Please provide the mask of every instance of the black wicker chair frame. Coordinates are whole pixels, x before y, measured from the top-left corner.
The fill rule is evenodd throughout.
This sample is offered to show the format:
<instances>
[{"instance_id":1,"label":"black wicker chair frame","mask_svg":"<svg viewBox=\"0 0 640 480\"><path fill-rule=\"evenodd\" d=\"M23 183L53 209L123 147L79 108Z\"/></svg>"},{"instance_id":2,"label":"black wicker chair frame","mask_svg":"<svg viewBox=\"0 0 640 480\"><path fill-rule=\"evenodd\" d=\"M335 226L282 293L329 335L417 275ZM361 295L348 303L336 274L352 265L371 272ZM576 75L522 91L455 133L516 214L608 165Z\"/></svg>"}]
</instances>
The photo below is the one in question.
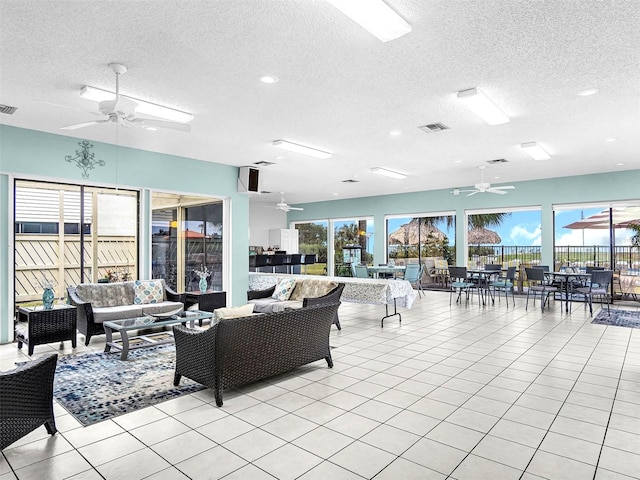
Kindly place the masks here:
<instances>
[{"instance_id":1,"label":"black wicker chair frame","mask_svg":"<svg viewBox=\"0 0 640 480\"><path fill-rule=\"evenodd\" d=\"M44 425L48 433L53 435L57 432L53 410L53 383L57 360L57 354L53 353L41 357L31 362L25 363L10 371L0 373L0 450L2 450L40 426Z\"/></svg>"},{"instance_id":2,"label":"black wicker chair frame","mask_svg":"<svg viewBox=\"0 0 640 480\"><path fill-rule=\"evenodd\" d=\"M69 286L67 290L70 303L80 309L84 309L85 315L78 315L77 326L78 331L85 336L85 345L88 346L92 336L105 334L103 324L94 322L93 308L90 302L86 302L77 295L75 286ZM165 293L167 300L185 303L186 293L177 293L165 284Z\"/></svg>"},{"instance_id":3,"label":"black wicker chair frame","mask_svg":"<svg viewBox=\"0 0 640 480\"><path fill-rule=\"evenodd\" d=\"M345 287L345 283L341 283L328 293L320 297L308 297L303 299L303 308L308 306L330 304L339 303L343 291ZM255 290L247 292L247 299L250 300L270 297L275 290L275 284L274 286L263 290ZM333 322L340 331L341 329L338 313L337 311Z\"/></svg>"},{"instance_id":4,"label":"black wicker chair frame","mask_svg":"<svg viewBox=\"0 0 640 480\"><path fill-rule=\"evenodd\" d=\"M339 304L326 304L276 313L255 315L247 317L223 319L204 331L194 330L179 326L173 326L176 352L176 365L174 385L179 385L182 375L215 390L216 405L223 406L223 389L253 382L279 374L318 360L325 359L329 368L333 367L329 343L330 330Z\"/></svg>"}]
</instances>

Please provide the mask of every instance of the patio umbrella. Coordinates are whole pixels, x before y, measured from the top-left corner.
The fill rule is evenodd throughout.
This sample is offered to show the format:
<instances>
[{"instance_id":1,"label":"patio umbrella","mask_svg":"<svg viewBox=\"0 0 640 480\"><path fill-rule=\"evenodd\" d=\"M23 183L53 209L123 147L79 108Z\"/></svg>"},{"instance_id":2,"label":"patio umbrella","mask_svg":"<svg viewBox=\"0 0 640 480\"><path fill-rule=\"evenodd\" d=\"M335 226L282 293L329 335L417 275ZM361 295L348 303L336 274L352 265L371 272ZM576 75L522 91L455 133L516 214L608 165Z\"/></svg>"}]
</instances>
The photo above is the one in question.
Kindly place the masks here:
<instances>
[{"instance_id":1,"label":"patio umbrella","mask_svg":"<svg viewBox=\"0 0 640 480\"><path fill-rule=\"evenodd\" d=\"M469 230L468 235L468 243L477 245L488 244L500 244L502 241L500 236L494 231L481 227L476 227Z\"/></svg>"},{"instance_id":2,"label":"patio umbrella","mask_svg":"<svg viewBox=\"0 0 640 480\"><path fill-rule=\"evenodd\" d=\"M565 226L562 228L575 229L609 229L610 213L608 209ZM631 207L624 209L613 209L613 226L616 228L627 228L633 225L640 225L640 207Z\"/></svg>"}]
</instances>

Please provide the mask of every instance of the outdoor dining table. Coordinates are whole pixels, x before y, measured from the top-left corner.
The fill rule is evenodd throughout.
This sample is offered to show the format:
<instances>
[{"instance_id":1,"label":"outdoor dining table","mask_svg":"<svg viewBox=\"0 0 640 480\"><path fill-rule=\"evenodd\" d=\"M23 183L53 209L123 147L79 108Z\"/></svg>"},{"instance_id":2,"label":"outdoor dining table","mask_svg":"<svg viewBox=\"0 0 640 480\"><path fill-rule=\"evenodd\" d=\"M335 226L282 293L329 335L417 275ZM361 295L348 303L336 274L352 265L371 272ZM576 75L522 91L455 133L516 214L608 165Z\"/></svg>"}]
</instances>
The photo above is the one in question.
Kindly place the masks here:
<instances>
[{"instance_id":1,"label":"outdoor dining table","mask_svg":"<svg viewBox=\"0 0 640 480\"><path fill-rule=\"evenodd\" d=\"M560 282L561 302L562 300L562 293L564 290L565 304L565 311L569 313L569 301L571 300L572 292L572 286L571 279L579 280L585 280L591 277L591 273L571 272L563 271L557 272L545 272L545 275L549 277L552 281L556 280Z\"/></svg>"},{"instance_id":2,"label":"outdoor dining table","mask_svg":"<svg viewBox=\"0 0 640 480\"><path fill-rule=\"evenodd\" d=\"M406 266L390 266L368 266L367 268L368 272L372 273L374 278L379 278L379 273L392 273L395 279L397 274L406 270Z\"/></svg>"},{"instance_id":3,"label":"outdoor dining table","mask_svg":"<svg viewBox=\"0 0 640 480\"><path fill-rule=\"evenodd\" d=\"M482 304L486 306L486 293L493 299L490 289L490 283L493 276L499 276L502 272L502 270L480 269L468 269L467 271L470 280L477 280L478 287L478 291L482 298Z\"/></svg>"}]
</instances>

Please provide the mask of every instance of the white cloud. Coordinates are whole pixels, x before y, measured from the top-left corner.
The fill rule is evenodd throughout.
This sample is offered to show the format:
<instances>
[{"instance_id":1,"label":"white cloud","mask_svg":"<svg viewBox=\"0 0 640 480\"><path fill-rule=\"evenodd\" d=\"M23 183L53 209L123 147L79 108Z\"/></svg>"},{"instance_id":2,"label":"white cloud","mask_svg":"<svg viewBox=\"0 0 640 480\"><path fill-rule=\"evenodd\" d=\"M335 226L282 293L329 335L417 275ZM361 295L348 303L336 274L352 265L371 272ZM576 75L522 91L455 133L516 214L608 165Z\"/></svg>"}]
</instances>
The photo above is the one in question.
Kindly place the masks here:
<instances>
[{"instance_id":1,"label":"white cloud","mask_svg":"<svg viewBox=\"0 0 640 480\"><path fill-rule=\"evenodd\" d=\"M593 245L604 246L609 246L609 231L605 229L576 229L561 235L556 239L555 246L591 246ZM630 230L624 229L617 229L615 232L615 245L620 246L631 245L631 238L633 234Z\"/></svg>"},{"instance_id":2,"label":"white cloud","mask_svg":"<svg viewBox=\"0 0 640 480\"><path fill-rule=\"evenodd\" d=\"M514 245L541 245L541 229L540 225L535 226L531 231L526 228L526 226L520 225L515 225L511 230L509 234L509 238Z\"/></svg>"}]
</instances>

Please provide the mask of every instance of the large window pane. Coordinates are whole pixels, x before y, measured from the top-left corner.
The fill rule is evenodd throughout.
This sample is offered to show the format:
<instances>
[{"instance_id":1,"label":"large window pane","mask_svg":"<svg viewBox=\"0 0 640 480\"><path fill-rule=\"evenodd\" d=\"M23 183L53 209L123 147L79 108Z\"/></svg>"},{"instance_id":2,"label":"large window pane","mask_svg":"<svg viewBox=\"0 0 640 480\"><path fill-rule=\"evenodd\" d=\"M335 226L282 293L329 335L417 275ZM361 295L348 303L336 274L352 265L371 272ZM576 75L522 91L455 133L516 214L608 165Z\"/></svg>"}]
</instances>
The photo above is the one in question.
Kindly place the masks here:
<instances>
[{"instance_id":1,"label":"large window pane","mask_svg":"<svg viewBox=\"0 0 640 480\"><path fill-rule=\"evenodd\" d=\"M327 231L328 221L316 221L318 222L300 223L294 224L294 228L298 229L299 235L299 254L316 254L316 264L306 265L302 268L302 273L313 275L327 275Z\"/></svg>"},{"instance_id":2,"label":"large window pane","mask_svg":"<svg viewBox=\"0 0 640 480\"><path fill-rule=\"evenodd\" d=\"M67 286L81 283L94 282L110 277L114 279L137 278L137 227L138 223L137 192L103 188L17 180L15 186L15 259L16 303L41 299L43 277L53 284L56 297L61 298L65 296Z\"/></svg>"},{"instance_id":3,"label":"large window pane","mask_svg":"<svg viewBox=\"0 0 640 480\"><path fill-rule=\"evenodd\" d=\"M446 260L449 265L455 262L455 216L451 215L437 216L397 217L387 219L387 230L388 234L387 243L387 258L400 265L405 265L409 263L424 263L426 259L437 258Z\"/></svg>"},{"instance_id":4,"label":"large window pane","mask_svg":"<svg viewBox=\"0 0 640 480\"><path fill-rule=\"evenodd\" d=\"M351 265L355 263L370 264L373 260L373 219L349 219L347 220L337 220L333 221L334 238L334 275L339 276L351 276Z\"/></svg>"}]
</instances>

